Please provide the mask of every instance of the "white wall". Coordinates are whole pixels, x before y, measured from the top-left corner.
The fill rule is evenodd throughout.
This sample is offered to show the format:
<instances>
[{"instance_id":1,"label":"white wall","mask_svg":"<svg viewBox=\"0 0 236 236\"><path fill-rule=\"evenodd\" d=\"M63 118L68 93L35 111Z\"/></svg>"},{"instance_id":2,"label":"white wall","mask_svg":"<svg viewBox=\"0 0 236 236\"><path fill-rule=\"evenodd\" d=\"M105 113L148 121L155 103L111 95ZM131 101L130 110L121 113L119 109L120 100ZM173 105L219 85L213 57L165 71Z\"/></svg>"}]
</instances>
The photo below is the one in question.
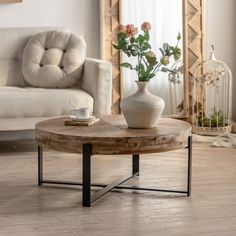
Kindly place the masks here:
<instances>
[{"instance_id":1,"label":"white wall","mask_svg":"<svg viewBox=\"0 0 236 236\"><path fill-rule=\"evenodd\" d=\"M205 45L206 55L209 59L209 53L211 44L215 45L215 51L216 57L220 60L225 61L232 70L233 78L233 118L236 122L236 0L205 0L205 21L206 25L205 32L206 32L205 39Z\"/></svg>"},{"instance_id":2,"label":"white wall","mask_svg":"<svg viewBox=\"0 0 236 236\"><path fill-rule=\"evenodd\" d=\"M23 0L23 3L0 4L0 27L17 27L52 26L56 26L69 28L71 31L84 37L87 43L87 55L90 57L94 57L99 58L100 53L99 46L100 45L99 38L99 0Z\"/></svg>"}]
</instances>

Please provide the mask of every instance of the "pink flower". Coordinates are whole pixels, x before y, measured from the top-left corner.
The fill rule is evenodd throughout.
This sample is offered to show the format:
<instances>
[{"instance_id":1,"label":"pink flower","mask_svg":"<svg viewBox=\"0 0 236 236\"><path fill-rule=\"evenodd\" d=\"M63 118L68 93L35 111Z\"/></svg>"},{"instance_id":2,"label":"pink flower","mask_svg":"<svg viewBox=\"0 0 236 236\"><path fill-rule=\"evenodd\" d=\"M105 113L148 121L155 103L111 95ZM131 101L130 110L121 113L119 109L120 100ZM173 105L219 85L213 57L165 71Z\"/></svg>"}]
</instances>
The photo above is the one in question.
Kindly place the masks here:
<instances>
[{"instance_id":1,"label":"pink flower","mask_svg":"<svg viewBox=\"0 0 236 236\"><path fill-rule=\"evenodd\" d=\"M128 24L127 26L126 24L126 31L127 35L133 37L131 36L135 36L138 32L138 28L136 27L132 24Z\"/></svg>"},{"instance_id":2,"label":"pink flower","mask_svg":"<svg viewBox=\"0 0 236 236\"><path fill-rule=\"evenodd\" d=\"M126 27L124 25L120 24L119 23L118 30L120 32L124 32L125 34L126 30Z\"/></svg>"},{"instance_id":3,"label":"pink flower","mask_svg":"<svg viewBox=\"0 0 236 236\"><path fill-rule=\"evenodd\" d=\"M145 32L147 32L151 30L151 24L148 22L143 22L141 26L141 29Z\"/></svg>"}]
</instances>

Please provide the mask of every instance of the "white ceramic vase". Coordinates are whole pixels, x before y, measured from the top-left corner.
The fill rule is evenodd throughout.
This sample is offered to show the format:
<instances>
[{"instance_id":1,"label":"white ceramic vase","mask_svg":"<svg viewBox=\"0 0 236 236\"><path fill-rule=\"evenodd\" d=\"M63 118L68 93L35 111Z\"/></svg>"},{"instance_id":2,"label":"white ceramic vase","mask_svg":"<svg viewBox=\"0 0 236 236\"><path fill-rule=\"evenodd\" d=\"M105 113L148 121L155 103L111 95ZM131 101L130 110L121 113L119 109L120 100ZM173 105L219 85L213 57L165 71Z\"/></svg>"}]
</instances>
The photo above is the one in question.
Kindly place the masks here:
<instances>
[{"instance_id":1,"label":"white ceramic vase","mask_svg":"<svg viewBox=\"0 0 236 236\"><path fill-rule=\"evenodd\" d=\"M148 82L142 82L136 81L136 82L138 86L138 90L133 94L123 99L120 104L121 110L124 115L125 118L129 128L150 128L157 127L160 118L164 109L165 105L165 103L163 99L150 93L147 89L147 86Z\"/></svg>"}]
</instances>

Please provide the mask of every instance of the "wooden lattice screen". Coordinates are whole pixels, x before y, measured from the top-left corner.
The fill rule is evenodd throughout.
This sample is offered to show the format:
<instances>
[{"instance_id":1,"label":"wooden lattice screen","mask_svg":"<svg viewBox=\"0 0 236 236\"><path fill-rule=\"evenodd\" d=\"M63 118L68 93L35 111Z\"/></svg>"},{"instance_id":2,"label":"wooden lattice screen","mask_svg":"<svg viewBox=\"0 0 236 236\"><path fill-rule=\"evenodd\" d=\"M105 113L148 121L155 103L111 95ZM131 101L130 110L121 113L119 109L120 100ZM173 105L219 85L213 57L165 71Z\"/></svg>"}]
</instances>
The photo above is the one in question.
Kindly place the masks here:
<instances>
[{"instance_id":1,"label":"wooden lattice screen","mask_svg":"<svg viewBox=\"0 0 236 236\"><path fill-rule=\"evenodd\" d=\"M183 0L184 27L184 31L185 37L184 36L185 52L185 78L188 83L185 83L185 98L187 102L185 104L185 108L186 114L189 114L189 105L188 98L192 99L191 98L192 90L192 79L194 72L194 67L195 63L203 60L203 44L203 10L204 0ZM118 52L112 47L112 44L117 41L117 36L116 32L119 21L120 4L119 0L101 0L101 53L102 59L109 61L113 64L113 93L112 100L113 98L112 112L115 114L120 112L119 104L122 96L122 84L119 65L120 60L120 56Z\"/></svg>"}]
</instances>

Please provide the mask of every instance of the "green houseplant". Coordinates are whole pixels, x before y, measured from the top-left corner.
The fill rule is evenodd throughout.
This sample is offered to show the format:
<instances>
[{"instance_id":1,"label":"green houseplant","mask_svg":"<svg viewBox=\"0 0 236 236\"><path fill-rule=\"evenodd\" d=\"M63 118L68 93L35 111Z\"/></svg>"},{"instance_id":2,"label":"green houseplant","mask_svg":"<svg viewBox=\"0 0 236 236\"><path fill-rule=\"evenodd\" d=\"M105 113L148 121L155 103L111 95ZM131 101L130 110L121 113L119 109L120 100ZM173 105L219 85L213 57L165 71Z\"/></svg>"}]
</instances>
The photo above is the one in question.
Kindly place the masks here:
<instances>
[{"instance_id":1,"label":"green houseplant","mask_svg":"<svg viewBox=\"0 0 236 236\"><path fill-rule=\"evenodd\" d=\"M141 24L141 33L138 32L138 28L131 24L125 25L119 25L118 32L118 43L113 45L115 49L126 54L129 57L137 58L135 66L128 62L121 63L120 66L133 70L137 73L137 81L138 88L137 92L123 99L120 105L129 128L149 128L156 127L164 109L165 103L161 98L150 93L147 89L147 82L156 76L160 72L167 72L171 71L167 66L170 62L171 56L177 61L181 56L181 50L178 45L181 38L179 33L177 37L177 44L174 46L169 45L168 43L164 43L162 48L160 48L160 56L158 56L151 50L150 37L151 24L148 21Z\"/></svg>"},{"instance_id":2,"label":"green houseplant","mask_svg":"<svg viewBox=\"0 0 236 236\"><path fill-rule=\"evenodd\" d=\"M227 120L227 118L223 112L219 110L218 112L215 107L212 112L212 113L209 118L205 115L205 113L200 114L198 118L198 125L201 127L224 127L224 125L228 125L227 123L225 124L225 120Z\"/></svg>"}]
</instances>

